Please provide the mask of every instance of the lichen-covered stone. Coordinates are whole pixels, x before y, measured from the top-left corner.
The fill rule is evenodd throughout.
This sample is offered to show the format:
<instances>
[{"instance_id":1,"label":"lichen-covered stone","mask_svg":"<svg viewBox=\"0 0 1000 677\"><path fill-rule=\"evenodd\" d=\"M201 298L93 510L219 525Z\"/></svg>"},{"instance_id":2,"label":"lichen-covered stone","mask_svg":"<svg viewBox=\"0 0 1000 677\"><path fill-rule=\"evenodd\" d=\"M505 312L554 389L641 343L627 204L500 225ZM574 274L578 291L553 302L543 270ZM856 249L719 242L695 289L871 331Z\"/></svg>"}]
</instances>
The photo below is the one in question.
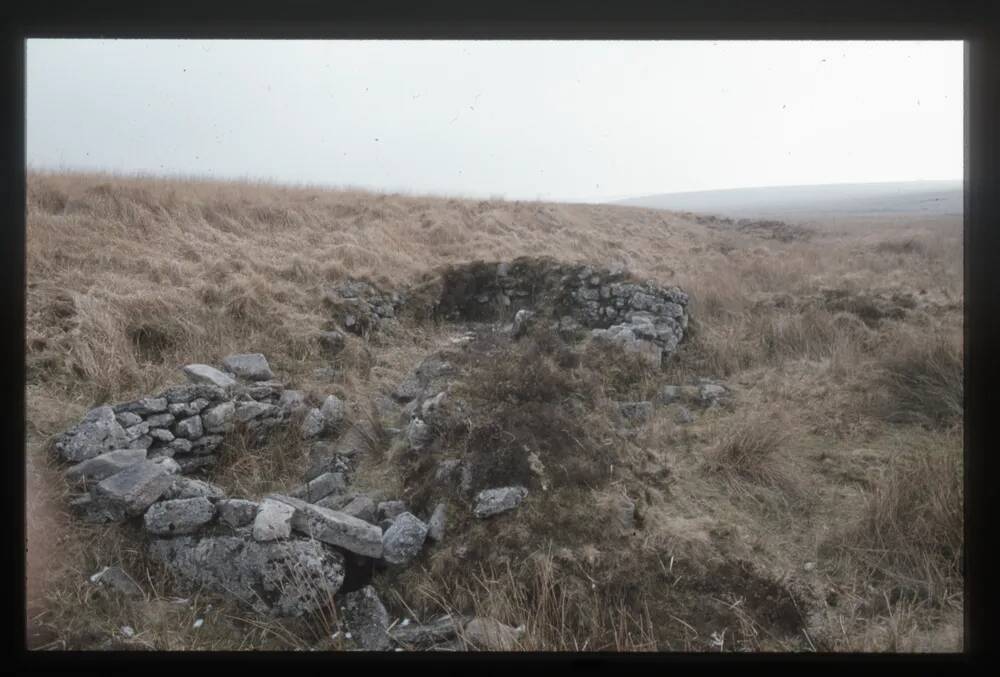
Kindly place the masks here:
<instances>
[{"instance_id":1,"label":"lichen-covered stone","mask_svg":"<svg viewBox=\"0 0 1000 677\"><path fill-rule=\"evenodd\" d=\"M192 364L183 367L183 372L193 384L201 384L212 385L224 389L231 388L238 384L234 378L211 366L202 364Z\"/></svg>"},{"instance_id":2,"label":"lichen-covered stone","mask_svg":"<svg viewBox=\"0 0 1000 677\"><path fill-rule=\"evenodd\" d=\"M355 517L336 511L330 510L290 497L274 494L270 498L287 503L296 509L292 521L292 528L299 532L321 541L361 555L376 558L382 556L382 534L379 528Z\"/></svg>"},{"instance_id":3,"label":"lichen-covered stone","mask_svg":"<svg viewBox=\"0 0 1000 677\"><path fill-rule=\"evenodd\" d=\"M193 590L201 587L227 595L250 606L258 612L282 616L299 616L313 612L324 606L341 587L344 577L344 556L315 541L296 539L261 542L240 535L201 537L184 536L152 540L149 545L150 556L166 565L189 583Z\"/></svg>"},{"instance_id":4,"label":"lichen-covered stone","mask_svg":"<svg viewBox=\"0 0 1000 677\"><path fill-rule=\"evenodd\" d=\"M64 460L74 462L83 461L109 451L128 447L129 440L124 428L117 421L112 406L103 406L89 411L81 422L66 432L55 444L55 449Z\"/></svg>"},{"instance_id":5,"label":"lichen-covered stone","mask_svg":"<svg viewBox=\"0 0 1000 677\"><path fill-rule=\"evenodd\" d=\"M259 353L229 355L222 360L224 368L242 378L255 381L266 381L275 377L264 355Z\"/></svg>"},{"instance_id":6,"label":"lichen-covered stone","mask_svg":"<svg viewBox=\"0 0 1000 677\"><path fill-rule=\"evenodd\" d=\"M295 510L291 505L275 500L265 499L259 506L254 520L252 532L253 538L258 541L270 541L290 537L292 528L291 523Z\"/></svg>"},{"instance_id":7,"label":"lichen-covered stone","mask_svg":"<svg viewBox=\"0 0 1000 677\"><path fill-rule=\"evenodd\" d=\"M382 558L386 561L393 564L406 564L416 557L420 553L427 535L428 529L427 525L411 513L405 512L392 519L392 525L382 534Z\"/></svg>"},{"instance_id":8,"label":"lichen-covered stone","mask_svg":"<svg viewBox=\"0 0 1000 677\"><path fill-rule=\"evenodd\" d=\"M255 519L259 506L257 502L241 499L221 499L216 503L216 507L219 521L233 528L237 528L246 526L252 523Z\"/></svg>"},{"instance_id":9,"label":"lichen-covered stone","mask_svg":"<svg viewBox=\"0 0 1000 677\"><path fill-rule=\"evenodd\" d=\"M146 397L138 400L115 405L114 410L116 414L125 412L132 413L145 417L146 416L163 412L167 410L168 401L162 397Z\"/></svg>"},{"instance_id":10,"label":"lichen-covered stone","mask_svg":"<svg viewBox=\"0 0 1000 677\"><path fill-rule=\"evenodd\" d=\"M193 533L212 520L215 514L215 507L205 496L161 501L150 506L144 516L144 528L150 533L156 535L177 535Z\"/></svg>"},{"instance_id":11,"label":"lichen-covered stone","mask_svg":"<svg viewBox=\"0 0 1000 677\"><path fill-rule=\"evenodd\" d=\"M204 431L200 416L195 415L181 420L177 422L173 432L176 436L194 441L203 435Z\"/></svg>"},{"instance_id":12,"label":"lichen-covered stone","mask_svg":"<svg viewBox=\"0 0 1000 677\"><path fill-rule=\"evenodd\" d=\"M475 499L474 516L478 518L485 518L517 508L528 494L528 490L521 486L506 487L489 489L479 492Z\"/></svg>"},{"instance_id":13,"label":"lichen-covered stone","mask_svg":"<svg viewBox=\"0 0 1000 677\"><path fill-rule=\"evenodd\" d=\"M132 465L98 483L94 491L94 499L105 504L122 507L127 515L139 515L164 494L172 482L172 474L167 467L154 461L146 460Z\"/></svg>"},{"instance_id":14,"label":"lichen-covered stone","mask_svg":"<svg viewBox=\"0 0 1000 677\"><path fill-rule=\"evenodd\" d=\"M210 433L221 433L233 431L236 407L233 402L227 401L206 409L201 414L202 423L205 430Z\"/></svg>"},{"instance_id":15,"label":"lichen-covered stone","mask_svg":"<svg viewBox=\"0 0 1000 677\"><path fill-rule=\"evenodd\" d=\"M373 587L369 585L352 592L339 596L339 604L345 624L352 637L363 649L371 651L383 651L392 648L388 633L389 618L386 610Z\"/></svg>"},{"instance_id":16,"label":"lichen-covered stone","mask_svg":"<svg viewBox=\"0 0 1000 677\"><path fill-rule=\"evenodd\" d=\"M66 478L71 481L99 481L111 476L132 465L146 459L146 449L122 449L108 452L84 461L69 468L65 474Z\"/></svg>"},{"instance_id":17,"label":"lichen-covered stone","mask_svg":"<svg viewBox=\"0 0 1000 677\"><path fill-rule=\"evenodd\" d=\"M225 497L224 491L219 487L208 482L188 477L180 476L174 478L171 484L162 497L168 500L201 497L214 501L219 500Z\"/></svg>"}]
</instances>

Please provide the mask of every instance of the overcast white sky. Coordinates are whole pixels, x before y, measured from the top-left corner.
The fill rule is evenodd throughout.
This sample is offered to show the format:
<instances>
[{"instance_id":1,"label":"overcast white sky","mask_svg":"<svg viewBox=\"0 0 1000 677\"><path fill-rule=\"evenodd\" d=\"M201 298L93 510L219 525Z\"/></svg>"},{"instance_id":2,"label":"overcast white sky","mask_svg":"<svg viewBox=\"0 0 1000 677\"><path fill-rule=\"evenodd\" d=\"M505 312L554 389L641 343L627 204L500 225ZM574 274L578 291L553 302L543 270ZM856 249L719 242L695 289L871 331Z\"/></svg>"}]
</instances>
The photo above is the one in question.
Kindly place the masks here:
<instances>
[{"instance_id":1,"label":"overcast white sky","mask_svg":"<svg viewBox=\"0 0 1000 677\"><path fill-rule=\"evenodd\" d=\"M961 42L801 42L332 41L34 40L27 45L27 154L29 167L262 178L280 181L464 196L502 195L511 199L598 200L668 192L757 186L961 178L963 157L963 51Z\"/></svg>"}]
</instances>

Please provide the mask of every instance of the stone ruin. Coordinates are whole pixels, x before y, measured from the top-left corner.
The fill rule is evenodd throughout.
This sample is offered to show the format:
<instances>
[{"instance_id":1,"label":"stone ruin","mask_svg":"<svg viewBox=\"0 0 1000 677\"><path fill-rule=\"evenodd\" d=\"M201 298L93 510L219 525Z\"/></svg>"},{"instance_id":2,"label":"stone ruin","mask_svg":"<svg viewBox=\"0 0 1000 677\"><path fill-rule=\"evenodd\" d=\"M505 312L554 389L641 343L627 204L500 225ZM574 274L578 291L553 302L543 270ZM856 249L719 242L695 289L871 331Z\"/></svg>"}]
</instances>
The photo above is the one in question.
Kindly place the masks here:
<instances>
[{"instance_id":1,"label":"stone ruin","mask_svg":"<svg viewBox=\"0 0 1000 677\"><path fill-rule=\"evenodd\" d=\"M93 409L78 424L56 438L53 447L60 460L74 464L66 470L67 479L84 491L70 502L72 510L85 522L141 522L149 554L189 584L232 597L264 615L299 616L317 611L335 599L362 648L460 648L457 636L473 637L481 626L489 628L479 643L509 645L516 631L489 619L440 619L431 624L388 631L386 611L368 582L373 567L407 566L428 545L444 538L448 506L440 502L424 520L410 512L402 501L375 502L369 495L349 491L354 464L375 435L369 423L347 423L345 402L330 394L319 407L309 407L303 394L276 380L263 354L227 356L219 369L200 363L182 368L189 382L137 400ZM546 321L562 334L578 336L588 328L593 339L613 343L657 363L676 349L687 326L687 295L680 290L632 280L624 271L560 264L544 259L519 259L509 263L476 263L447 269L438 278L438 294L430 306L436 319L474 321L512 319L508 329L515 340L533 323ZM311 465L300 486L253 501L226 495L218 486L192 476L212 469L227 435L239 431L252 443L262 443L274 429L294 423L308 445ZM381 407L397 414L402 427L395 431L410 449L420 451L434 434L426 423L446 393L439 387L449 374L447 363L430 357L394 391ZM351 280L325 298L342 329L365 337L396 316L404 296ZM472 495L472 515L486 520L517 508L529 496L524 486L490 486ZM469 484L461 464L446 462L436 472L440 480ZM344 345L336 330L324 332L321 339L333 353Z\"/></svg>"},{"instance_id":2,"label":"stone ruin","mask_svg":"<svg viewBox=\"0 0 1000 677\"><path fill-rule=\"evenodd\" d=\"M652 281L638 282L622 268L609 269L580 264L563 264L544 258L520 258L510 262L476 262L447 269L440 277L441 291L434 308L436 317L448 320L485 320L500 317L511 317L520 325L534 318L547 320L561 333L571 335L589 328L594 338L611 342L644 357L656 366L676 350L688 325L688 295L676 287L664 287Z\"/></svg>"}]
</instances>

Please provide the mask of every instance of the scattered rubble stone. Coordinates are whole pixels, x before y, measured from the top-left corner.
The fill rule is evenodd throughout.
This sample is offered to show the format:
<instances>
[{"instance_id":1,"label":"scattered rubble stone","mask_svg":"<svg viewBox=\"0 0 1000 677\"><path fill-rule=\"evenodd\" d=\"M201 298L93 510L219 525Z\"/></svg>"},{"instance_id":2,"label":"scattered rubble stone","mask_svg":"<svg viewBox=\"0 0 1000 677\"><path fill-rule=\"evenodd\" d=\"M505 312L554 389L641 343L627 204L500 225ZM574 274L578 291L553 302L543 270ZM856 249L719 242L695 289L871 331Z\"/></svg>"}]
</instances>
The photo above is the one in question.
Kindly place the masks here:
<instances>
[{"instance_id":1,"label":"scattered rubble stone","mask_svg":"<svg viewBox=\"0 0 1000 677\"><path fill-rule=\"evenodd\" d=\"M411 513L405 512L392 519L392 525L382 535L382 541L383 549L382 558L386 561L393 564L406 564L419 554L427 535L428 529L427 525Z\"/></svg>"},{"instance_id":2,"label":"scattered rubble stone","mask_svg":"<svg viewBox=\"0 0 1000 677\"><path fill-rule=\"evenodd\" d=\"M321 346L328 356L334 356L340 353L344 348L346 344L346 337L343 332L334 330L335 331L323 331L318 334L318 339Z\"/></svg>"},{"instance_id":3,"label":"scattered rubble stone","mask_svg":"<svg viewBox=\"0 0 1000 677\"><path fill-rule=\"evenodd\" d=\"M528 490L521 485L483 490L476 495L473 513L476 518L484 518L517 508L528 494Z\"/></svg>"},{"instance_id":4,"label":"scattered rubble stone","mask_svg":"<svg viewBox=\"0 0 1000 677\"><path fill-rule=\"evenodd\" d=\"M643 422L649 419L653 411L653 406L651 402L645 401L639 402L622 402L618 403L618 410L623 417L631 421Z\"/></svg>"},{"instance_id":5,"label":"scattered rubble stone","mask_svg":"<svg viewBox=\"0 0 1000 677\"><path fill-rule=\"evenodd\" d=\"M436 542L440 542L443 538L445 530L447 515L447 505L444 503L439 503L435 508L431 516L428 521L428 528L427 537Z\"/></svg>"},{"instance_id":6,"label":"scattered rubble stone","mask_svg":"<svg viewBox=\"0 0 1000 677\"><path fill-rule=\"evenodd\" d=\"M373 651L383 651L392 648L387 630L389 622L389 615L373 587L369 585L340 596L340 604L345 624L354 639L363 649Z\"/></svg>"}]
</instances>

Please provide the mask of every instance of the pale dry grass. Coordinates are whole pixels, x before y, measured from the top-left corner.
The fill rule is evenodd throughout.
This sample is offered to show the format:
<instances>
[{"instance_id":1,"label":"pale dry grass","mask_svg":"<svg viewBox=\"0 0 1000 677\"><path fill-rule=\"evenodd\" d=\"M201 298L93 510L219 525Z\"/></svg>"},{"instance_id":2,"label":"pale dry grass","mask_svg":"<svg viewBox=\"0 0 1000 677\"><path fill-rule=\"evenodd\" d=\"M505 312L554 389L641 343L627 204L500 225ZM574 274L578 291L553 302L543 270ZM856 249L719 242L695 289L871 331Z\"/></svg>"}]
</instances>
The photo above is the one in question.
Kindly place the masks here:
<instances>
[{"instance_id":1,"label":"pale dry grass","mask_svg":"<svg viewBox=\"0 0 1000 677\"><path fill-rule=\"evenodd\" d=\"M935 515L952 514L960 500L954 493L931 492L922 470L877 478L881 460L855 464L850 449L891 447L898 430L915 436L914 459L931 433L912 424L960 426L962 258L960 223L817 224L812 238L784 242L735 231L711 230L682 215L637 208L382 194L254 183L31 172L28 179L27 398L29 506L30 603L49 636L35 646L93 648L128 623L141 632L126 648L309 649L337 623L332 615L291 623L264 622L213 600L212 633L191 631L186 609L146 618L143 602L105 604L89 589L86 577L103 566L122 562L131 575L152 578L151 598L170 595L127 540L74 523L61 509L67 488L44 455L47 440L96 404L123 400L183 380L178 367L193 361L215 363L231 352L264 352L278 377L317 400L329 392L345 397L354 421L369 415L371 396L394 386L426 353L445 343L455 329L405 317L398 330L364 340L351 336L343 354L325 359L315 336L332 317L322 301L324 290L350 276L392 285L411 283L432 267L474 259L510 259L524 254L626 266L640 276L680 286L691 294L692 324L683 349L659 372L591 349L579 358L592 392L594 442L616 454L614 473L602 488L575 487L521 508L523 520L498 533L457 520L454 533L512 549L508 560L464 562L446 548L412 571L401 599L489 615L525 629L525 649L811 650L812 639L784 637L732 591L684 590L688 582L735 558L751 560L777 578L811 560L822 529L855 516L854 486L879 487L857 533L879 527L875 561L844 555L829 575L862 610L832 611L830 647L852 650L915 650L955 633L961 581L913 548L912 537L954 545L955 524L919 515L918 503L933 501ZM604 432L611 424L597 411L619 402L650 398L663 383L689 383L700 377L719 377L737 389L734 407L701 413L695 425L678 426L663 409L626 441ZM302 446L279 435L255 454L233 445L215 481L251 497L299 482ZM830 287L851 294L911 292L922 304L905 318L868 323L855 313L832 310L813 300ZM645 519L636 541L616 541L591 517L600 496L631 495ZM390 455L369 454L358 471L358 487L394 493L403 487ZM543 360L542 380L518 383L516 371L490 387L545 396L567 376L550 355ZM550 553L529 558L540 536L574 538L576 575L562 576ZM880 569L923 581L935 591L928 598L891 597L898 582ZM603 557L620 551L614 564L578 564ZM886 420L896 410L914 413L909 422ZM61 545L58 559L45 554L54 539ZM891 599L880 607L871 601L883 593Z\"/></svg>"},{"instance_id":2,"label":"pale dry grass","mask_svg":"<svg viewBox=\"0 0 1000 677\"><path fill-rule=\"evenodd\" d=\"M940 640L926 631L940 624L951 627L961 624L963 575L963 480L961 436L953 432L929 435L904 434L896 439L893 459L865 498L864 513L856 523L839 530L821 546L832 567L845 574L845 601L840 605L838 622L851 628L836 640L839 649L881 651L956 650L957 646L940 647Z\"/></svg>"}]
</instances>

